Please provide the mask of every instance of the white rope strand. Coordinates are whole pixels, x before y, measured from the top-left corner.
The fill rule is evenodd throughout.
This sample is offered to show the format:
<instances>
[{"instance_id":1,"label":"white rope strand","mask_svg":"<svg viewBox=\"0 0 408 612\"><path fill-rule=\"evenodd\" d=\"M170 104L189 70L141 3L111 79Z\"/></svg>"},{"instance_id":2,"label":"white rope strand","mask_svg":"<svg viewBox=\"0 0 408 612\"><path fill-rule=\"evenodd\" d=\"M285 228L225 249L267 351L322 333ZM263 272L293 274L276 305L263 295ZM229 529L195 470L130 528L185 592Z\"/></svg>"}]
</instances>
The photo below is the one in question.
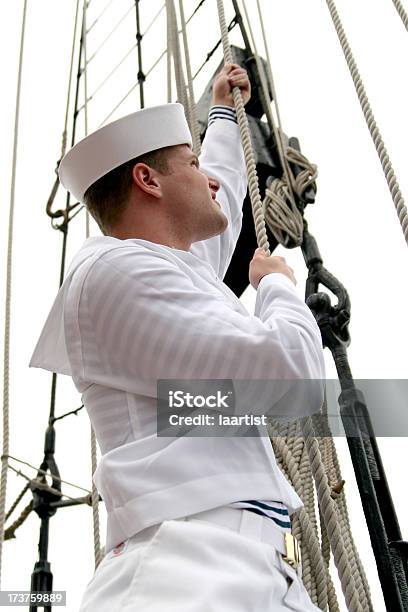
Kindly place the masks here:
<instances>
[{"instance_id":1,"label":"white rope strand","mask_svg":"<svg viewBox=\"0 0 408 612\"><path fill-rule=\"evenodd\" d=\"M386 148L376 122L358 69L339 16L334 0L326 0L327 5L335 28L352 78L365 119L381 163L384 173L398 216L404 235L405 240L408 245L408 216L406 206Z\"/></svg>"},{"instance_id":2,"label":"white rope strand","mask_svg":"<svg viewBox=\"0 0 408 612\"><path fill-rule=\"evenodd\" d=\"M242 96L239 87L234 87L232 92L242 141L248 176L249 192L252 209L257 240L259 247L264 249L267 255L270 255L269 243L266 231L265 222L258 182L255 160L250 135L248 122L245 111ZM233 59L229 42L228 29L226 24L223 0L217 0L217 5L225 63L233 63Z\"/></svg>"},{"instance_id":3,"label":"white rope strand","mask_svg":"<svg viewBox=\"0 0 408 612\"><path fill-rule=\"evenodd\" d=\"M6 286L5 317L4 352L3 381L3 437L0 494L0 586L1 584L2 554L4 537L5 515L5 509L7 490L8 456L9 452L9 400L10 378L10 357L11 313L12 275L13 241L15 196L19 123L21 88L24 47L27 4L27 0L24 0L21 32L19 62L17 85L15 115L13 152L9 215L8 232L7 259Z\"/></svg>"},{"instance_id":4,"label":"white rope strand","mask_svg":"<svg viewBox=\"0 0 408 612\"><path fill-rule=\"evenodd\" d=\"M102 560L102 554L100 542L99 498L99 493L93 480L93 476L97 466L97 447L95 434L91 423L90 433L91 463L92 494L91 497L92 504L93 526L94 549L95 571ZM84 110L85 136L88 136L88 105L87 68L88 64L87 59L87 46L86 42L87 34L86 24L87 18L86 10L87 8L87 0L84 0L83 11L83 23L82 34L83 38L82 43L84 63ZM86 240L90 235L90 218L88 210L86 208Z\"/></svg>"},{"instance_id":5,"label":"white rope strand","mask_svg":"<svg viewBox=\"0 0 408 612\"><path fill-rule=\"evenodd\" d=\"M408 30L408 15L401 1L399 0L392 0L395 7L397 11L400 16L403 23L406 29Z\"/></svg>"},{"instance_id":6,"label":"white rope strand","mask_svg":"<svg viewBox=\"0 0 408 612\"><path fill-rule=\"evenodd\" d=\"M277 146L283 174L282 179L275 179L270 186L266 188L263 204L264 216L269 228L280 243L286 246L290 240L299 246L303 238L303 218L296 204L292 187L294 179L285 155L285 145L283 141L283 134L276 124L271 107L271 103L265 71L258 52L255 38L250 21L245 0L242 0L245 15L260 79L266 106L265 111L269 122L272 127ZM276 95L272 76L271 78L271 90ZM278 108L276 99L274 98L275 108Z\"/></svg>"},{"instance_id":7,"label":"white rope strand","mask_svg":"<svg viewBox=\"0 0 408 612\"><path fill-rule=\"evenodd\" d=\"M167 102L170 103L172 102L172 22L170 13L170 9L168 1L166 0L166 9L167 47L166 63L167 69Z\"/></svg>"},{"instance_id":8,"label":"white rope strand","mask_svg":"<svg viewBox=\"0 0 408 612\"><path fill-rule=\"evenodd\" d=\"M189 103L190 125L192 135L193 145L193 149L197 156L201 153L201 146L200 131L197 116L197 111L194 94L194 87L192 75L188 41L184 11L183 0L179 0L179 7L184 49L186 69L187 79L187 84L189 96L188 105Z\"/></svg>"},{"instance_id":9,"label":"white rope strand","mask_svg":"<svg viewBox=\"0 0 408 612\"><path fill-rule=\"evenodd\" d=\"M67 98L65 114L63 135L62 137L61 154L60 158L62 159L65 154L67 141L67 133L68 117L69 113L71 92L72 84L73 70L75 50L76 36L78 20L79 10L79 0L77 0L76 5L74 24L73 41L72 39L71 53L68 83Z\"/></svg>"}]
</instances>

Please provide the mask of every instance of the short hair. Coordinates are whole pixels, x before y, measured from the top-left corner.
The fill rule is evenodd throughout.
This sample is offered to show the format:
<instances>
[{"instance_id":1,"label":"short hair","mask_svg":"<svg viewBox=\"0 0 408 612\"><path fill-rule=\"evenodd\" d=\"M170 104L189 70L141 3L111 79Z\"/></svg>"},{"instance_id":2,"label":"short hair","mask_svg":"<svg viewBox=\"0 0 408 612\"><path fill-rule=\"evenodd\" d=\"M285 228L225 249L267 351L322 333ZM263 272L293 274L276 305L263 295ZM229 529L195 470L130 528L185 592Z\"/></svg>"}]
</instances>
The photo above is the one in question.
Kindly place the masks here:
<instances>
[{"instance_id":1,"label":"short hair","mask_svg":"<svg viewBox=\"0 0 408 612\"><path fill-rule=\"evenodd\" d=\"M171 146L152 151L132 159L115 168L92 184L86 191L84 195L84 203L89 212L95 220L104 235L109 235L109 233L119 220L127 205L133 180L132 177L132 170L135 164L140 163L144 163L163 174L171 173L168 162L169 155L169 151L175 147Z\"/></svg>"}]
</instances>

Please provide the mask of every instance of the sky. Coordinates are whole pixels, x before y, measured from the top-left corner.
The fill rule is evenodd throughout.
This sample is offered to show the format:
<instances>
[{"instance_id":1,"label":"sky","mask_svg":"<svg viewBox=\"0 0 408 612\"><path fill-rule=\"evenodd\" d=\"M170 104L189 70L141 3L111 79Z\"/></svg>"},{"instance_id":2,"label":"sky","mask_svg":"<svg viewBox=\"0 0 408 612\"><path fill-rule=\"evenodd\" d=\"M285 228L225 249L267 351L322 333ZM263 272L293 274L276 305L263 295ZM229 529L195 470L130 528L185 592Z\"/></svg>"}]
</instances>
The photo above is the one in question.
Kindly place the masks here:
<instances>
[{"instance_id":1,"label":"sky","mask_svg":"<svg viewBox=\"0 0 408 612\"><path fill-rule=\"evenodd\" d=\"M299 0L266 0L262 2L283 128L289 136L298 136L304 154L319 167L317 202L307 208L308 229L316 237L326 267L346 286L352 300L349 357L354 378L407 378L406 365L407 327L403 318L408 304L406 243L324 0L308 4ZM52 228L44 209L55 177L54 170L61 148L75 8L75 0L28 0L20 117L15 206L10 375L10 454L37 466L42 459L44 434L49 410L51 374L28 367L29 359L58 287L62 235ZM350 2L338 0L338 8L403 193L407 193L406 159L408 87L403 67L408 48L408 36L391 0ZM49 557L54 575L54 590L67 590L67 612L74 612L93 573L92 509L83 506L60 510L51 521ZM15 0L0 6L2 93L0 101L1 167L0 279L4 294L8 215L14 130L14 114L23 0ZM132 0L115 0L88 34L88 59L128 9L127 17L88 65L88 94L93 92L134 43L135 19ZM89 489L91 478L88 416L83 412L57 422L57 462L63 479ZM2 589L29 590L31 572L36 560L39 520L33 512L17 533L17 539L4 543ZM345 439L335 439L342 464L353 531L369 580L376 612L385 610ZM95 95L88 107L89 131L95 130L136 81L137 59L133 51L117 72ZM402 437L378 440L403 535L407 532L405 461L406 439ZM207 0L189 26L190 48L194 72L219 36L215 0ZM164 48L165 35L163 14L143 40L143 64L146 72ZM146 81L146 106L166 102L164 58ZM62 414L81 405L80 398L69 378L58 377L56 414ZM81 213L70 223L67 263L85 240L85 216ZM281 247L274 253L283 255L295 270L299 292L303 294L306 271L299 249L287 251ZM194 83L197 99L222 58L219 51ZM142 32L162 5L161 0L141 2ZM10 471L7 509L25 484L25 479ZM139 108L137 87L110 119L117 118ZM88 13L88 28L107 4L109 0L91 0ZM260 38L254 0L248 4L258 42ZM335 367L326 348L327 378L335 378ZM253 308L255 292L250 289L242 299L249 309ZM84 114L81 110L78 123L78 138L84 135ZM32 477L36 472L13 461L13 466ZM190 15L197 1L185 0L185 15ZM65 206L62 187L53 209ZM83 494L68 485L64 490L71 496ZM101 505L102 539L106 518ZM242 44L237 30L230 41ZM98 228L91 222L91 235L98 235ZM230 3L226 0L227 21L231 14ZM4 304L0 305L0 316L4 321ZM28 493L19 509L30 501Z\"/></svg>"}]
</instances>

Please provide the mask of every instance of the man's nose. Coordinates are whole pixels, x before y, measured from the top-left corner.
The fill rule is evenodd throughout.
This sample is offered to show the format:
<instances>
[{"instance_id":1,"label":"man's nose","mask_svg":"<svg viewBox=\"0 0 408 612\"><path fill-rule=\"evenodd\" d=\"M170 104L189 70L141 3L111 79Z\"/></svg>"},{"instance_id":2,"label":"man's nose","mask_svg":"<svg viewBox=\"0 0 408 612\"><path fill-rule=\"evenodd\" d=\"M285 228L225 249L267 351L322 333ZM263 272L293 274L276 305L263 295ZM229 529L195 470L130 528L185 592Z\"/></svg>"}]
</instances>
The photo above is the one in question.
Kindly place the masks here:
<instances>
[{"instance_id":1,"label":"man's nose","mask_svg":"<svg viewBox=\"0 0 408 612\"><path fill-rule=\"evenodd\" d=\"M210 189L216 192L218 191L220 187L220 183L216 179L212 177L208 177L208 181Z\"/></svg>"}]
</instances>

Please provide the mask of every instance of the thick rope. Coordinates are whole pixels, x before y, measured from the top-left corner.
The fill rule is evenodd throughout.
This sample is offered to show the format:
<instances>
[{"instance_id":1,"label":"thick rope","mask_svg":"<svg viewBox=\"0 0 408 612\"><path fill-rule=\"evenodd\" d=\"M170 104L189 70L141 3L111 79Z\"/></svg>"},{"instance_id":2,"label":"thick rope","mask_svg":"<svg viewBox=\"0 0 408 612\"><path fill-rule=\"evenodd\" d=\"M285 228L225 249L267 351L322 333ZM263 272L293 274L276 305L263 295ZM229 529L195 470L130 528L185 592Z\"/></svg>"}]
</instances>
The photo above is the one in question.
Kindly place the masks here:
<instances>
[{"instance_id":1,"label":"thick rope","mask_svg":"<svg viewBox=\"0 0 408 612\"><path fill-rule=\"evenodd\" d=\"M408 216L407 211L401 191L381 135L377 126L366 92L352 52L335 5L334 0L326 0L327 5L342 48L345 58L351 74L362 110L369 130L380 160L384 173L398 216L403 232L405 240L408 244Z\"/></svg>"},{"instance_id":2,"label":"thick rope","mask_svg":"<svg viewBox=\"0 0 408 612\"><path fill-rule=\"evenodd\" d=\"M166 25L167 47L166 59L167 71L167 102L170 103L172 102L172 24L169 5L168 0L166 0L165 7L166 5Z\"/></svg>"},{"instance_id":3,"label":"thick rope","mask_svg":"<svg viewBox=\"0 0 408 612\"><path fill-rule=\"evenodd\" d=\"M62 135L61 152L60 159L62 159L65 154L67 141L67 130L70 102L72 84L73 70L75 51L76 36L78 20L79 12L79 0L77 0L76 5L75 17L74 22L74 29L71 50L70 66L69 70L68 85L65 114L63 134Z\"/></svg>"},{"instance_id":4,"label":"thick rope","mask_svg":"<svg viewBox=\"0 0 408 612\"><path fill-rule=\"evenodd\" d=\"M403 23L406 29L408 30L408 14L403 6L401 1L399 0L392 0L395 7L400 16Z\"/></svg>"},{"instance_id":5,"label":"thick rope","mask_svg":"<svg viewBox=\"0 0 408 612\"><path fill-rule=\"evenodd\" d=\"M97 449L95 433L91 424L90 435L91 459L91 469L92 491L91 495L93 524L94 553L95 571L103 558L101 547L100 538L99 503L99 493L93 480L93 476L97 466ZM87 68L87 46L86 41L87 35L86 20L87 0L84 0L83 9L82 38L82 44L84 63L83 75L84 79L84 110L85 136L88 136L88 105ZM86 210L86 240L90 235L90 219L88 210Z\"/></svg>"},{"instance_id":6,"label":"thick rope","mask_svg":"<svg viewBox=\"0 0 408 612\"><path fill-rule=\"evenodd\" d=\"M65 480L59 477L58 475L54 474L48 470L44 470L33 465L26 461L17 458L11 455L8 455L8 459L11 459L16 462L31 468L37 472L35 473L41 474L45 476L47 475L53 479L58 481L69 486L76 488L89 494L92 492L88 491L90 490L85 488ZM16 471L11 465L9 465L9 469L13 469ZM27 479L31 482L30 478Z\"/></svg>"},{"instance_id":7,"label":"thick rope","mask_svg":"<svg viewBox=\"0 0 408 612\"><path fill-rule=\"evenodd\" d=\"M91 496L93 520L94 553L95 565L95 571L103 558L100 540L99 502L99 493L92 479L92 492ZM91 424L91 475L92 478L97 467L97 449L95 433Z\"/></svg>"},{"instance_id":8,"label":"thick rope","mask_svg":"<svg viewBox=\"0 0 408 612\"><path fill-rule=\"evenodd\" d=\"M299 247L303 239L303 220L302 215L296 204L294 192L301 198L309 185L314 184L317 177L317 167L309 162L306 157L288 145L282 129L278 101L270 61L269 50L264 27L262 13L259 1L257 3L267 61L267 69L266 73L258 52L256 41L249 17L245 0L241 0L253 49L261 85L261 93L264 99L266 116L273 131L283 174L281 179L275 178L265 191L265 197L263 201L263 209L266 222L271 231L280 244L286 246L290 243ZM289 161L297 164L303 168L295 179ZM272 112L272 101L273 100L277 116L276 122ZM272 99L270 97L269 88L272 93Z\"/></svg>"},{"instance_id":9,"label":"thick rope","mask_svg":"<svg viewBox=\"0 0 408 612\"><path fill-rule=\"evenodd\" d=\"M191 125L190 106L188 100L183 69L182 64L180 44L179 38L177 17L174 4L174 0L166 0L166 7L168 18L171 24L170 30L171 34L171 52L174 63L176 86L178 100L184 107L187 117L191 132Z\"/></svg>"},{"instance_id":10,"label":"thick rope","mask_svg":"<svg viewBox=\"0 0 408 612\"><path fill-rule=\"evenodd\" d=\"M322 610L326 610L327 600L327 593L325 576L327 571L321 554L320 545L313 522L305 507L293 516L293 535L300 541L302 552L302 558L303 580L309 593L313 598L313 588L319 588L315 595L315 602ZM278 463L284 473L302 499L302 502L307 495L299 468L299 462L304 442L301 438L297 438L295 448L289 449L284 438L280 435L276 436L274 431L269 429L271 440Z\"/></svg>"},{"instance_id":11,"label":"thick rope","mask_svg":"<svg viewBox=\"0 0 408 612\"><path fill-rule=\"evenodd\" d=\"M274 127L273 113L267 114L269 123L272 123L283 169L288 161L304 168L295 180L291 171L284 173L284 181L274 181L266 193L264 204L265 215L269 226L281 244L285 244L289 235L297 245L303 229L303 219L297 219L290 209L290 187L301 197L306 188L314 184L317 176L317 168L295 149L288 147L284 156L282 152L284 148L279 110L272 73L268 48L259 0L257 0L258 12L261 25L267 59L267 70L271 89L279 122L278 128ZM350 527L342 509L339 515L340 528L350 568L349 573L356 574L355 579L360 601L366 610L371 609L368 584L354 545ZM310 466L306 456L312 449L304 446L297 468L302 475L302 489L297 491L304 503L304 507L311 519L317 532L317 524L314 507L314 490L310 478ZM320 592L321 580L312 575L310 571L311 563L305 538L303 538L302 545L305 561L303 579L313 601L325 610L324 593ZM242 0L254 49L264 97L270 103L268 87L266 83L263 66L260 60L245 4L245 0ZM338 603L325 558L323 556L326 566L326 577L329 608L338 609ZM291 437L287 437L281 448L283 452L293 450L293 431ZM314 454L315 478L322 481L325 475L322 463L321 470L316 470L318 463ZM273 215L268 218L267 199L274 199ZM335 451L333 440L329 439L331 454ZM330 538L322 525L322 532L326 533L330 552ZM302 227L298 224L302 221Z\"/></svg>"},{"instance_id":12,"label":"thick rope","mask_svg":"<svg viewBox=\"0 0 408 612\"><path fill-rule=\"evenodd\" d=\"M310 518L313 531L305 523L306 531L301 537L304 562L303 569L303 579L313 601L323 609L327 608L328 598L327 588L330 584L330 596L331 604L338 605L337 600L333 600L333 587L326 563L323 558L318 542L317 522L315 512L314 489L311 477L309 460L306 446L303 446L298 463L297 470L301 476L302 488L298 492L305 504L304 510ZM284 174L284 181L274 181L266 193L264 204L265 217L270 228L281 243L285 244L289 236L297 244L301 243L303 231L303 219L295 204L292 187L295 182L285 156L281 125L276 127L271 111L268 118L273 127ZM316 179L316 169L302 156L296 154L295 150L291 149L292 161L296 162L300 161L305 169L301 174L296 185L296 190L299 196ZM269 107L271 103L263 67L259 57L246 7L245 0L243 4L260 76L263 93ZM277 113L280 121L279 108L271 69L268 49L259 2L258 3L258 12L261 22L268 62L269 85L273 94ZM286 439L286 445L281 439L280 450L285 455L291 445L292 438ZM315 571L319 567L320 575L316 576ZM312 548L317 542L317 550Z\"/></svg>"},{"instance_id":13,"label":"thick rope","mask_svg":"<svg viewBox=\"0 0 408 612\"><path fill-rule=\"evenodd\" d=\"M249 17L245 0L242 0L243 7L250 36L254 55L256 62L262 88L262 93L265 99L265 111L269 122L272 126L274 135L278 150L283 172L283 182L286 186L289 200L291 204L295 205L292 187L292 181L293 177L285 157L285 146L281 124L272 72L269 65L269 83L278 117L278 126L276 123L271 108L272 102L270 98L266 74L257 49L256 39L254 35ZM264 45L266 50L267 46L266 37L264 37ZM263 24L262 15L259 13L262 26ZM260 11L260 7L258 4L258 11Z\"/></svg>"},{"instance_id":14,"label":"thick rope","mask_svg":"<svg viewBox=\"0 0 408 612\"><path fill-rule=\"evenodd\" d=\"M345 594L347 603L352 612L364 612L359 603L353 576L348 568L346 551L341 544L341 534L334 508L330 506L331 496L318 448L317 442L308 435L304 442L307 449L313 473L317 474L316 483L319 497L324 501L322 510L329 533L334 532L336 537L336 545L334 549L334 557L338 567L343 590ZM300 526L295 524L294 529L304 542L305 558L304 572L306 580L313 599L317 600L323 611L327 608L328 601L327 588L327 567L321 552L317 531L317 522L310 517L304 507L298 514ZM288 472L296 490L307 488L303 493L303 497L313 517L313 490L310 479L305 483L304 475L307 470L307 457L304 453L301 462L302 467L300 471L294 459L289 457L290 453L284 440L278 437L276 443ZM235 96L235 87L233 93L243 141L248 138L250 152L253 156L249 135L249 130L240 92ZM230 50L222 0L217 0L224 54L225 62L232 62L232 55ZM256 171L250 176L258 189L259 205L260 199ZM248 175L251 168L251 163L247 163ZM264 224L263 214L261 209L260 215ZM242 121L239 115L244 115ZM258 231L257 238L259 243Z\"/></svg>"},{"instance_id":15,"label":"thick rope","mask_svg":"<svg viewBox=\"0 0 408 612\"><path fill-rule=\"evenodd\" d=\"M31 513L33 509L34 503L32 499L27 506L23 509L20 515L12 524L12 525L5 530L5 535L4 539L7 540L15 538L15 531L21 526Z\"/></svg>"},{"instance_id":16,"label":"thick rope","mask_svg":"<svg viewBox=\"0 0 408 612\"><path fill-rule=\"evenodd\" d=\"M189 96L188 103L189 103L190 127L192 131L193 149L197 156L201 153L201 144L200 131L197 116L197 111L194 94L194 86L192 74L186 26L185 16L184 11L183 0L179 0L179 8L182 32L187 79L187 84Z\"/></svg>"},{"instance_id":17,"label":"thick rope","mask_svg":"<svg viewBox=\"0 0 408 612\"><path fill-rule=\"evenodd\" d=\"M241 136L248 177L248 186L254 221L256 235L258 246L264 249L267 255L270 255L269 243L267 236L261 198L259 188L256 166L251 141L249 126L244 107L242 96L239 87L234 87L232 92ZM217 0L217 5L221 34L225 63L233 63L232 53L230 48L228 30L226 23L223 0Z\"/></svg>"},{"instance_id":18,"label":"thick rope","mask_svg":"<svg viewBox=\"0 0 408 612\"><path fill-rule=\"evenodd\" d=\"M319 504L325 526L331 542L333 546L332 549L335 564L338 570L339 576L347 607L350 612L365 612L366 608L360 601L359 592L355 580L354 569L350 564L343 536L338 519L337 511L334 500L331 497L328 479L324 469L320 452L317 441L315 438L311 420L310 418L303 420L302 426L305 441L305 445L308 451L312 472L315 479Z\"/></svg>"},{"instance_id":19,"label":"thick rope","mask_svg":"<svg viewBox=\"0 0 408 612\"><path fill-rule=\"evenodd\" d=\"M11 515L30 487L30 483L27 483L15 500L10 508L6 514L5 519L5 520L9 520L8 519Z\"/></svg>"},{"instance_id":20,"label":"thick rope","mask_svg":"<svg viewBox=\"0 0 408 612\"><path fill-rule=\"evenodd\" d=\"M1 584L2 554L3 549L5 518L5 508L7 492L8 459L9 449L9 399L10 377L10 344L11 310L12 276L13 246L14 215L18 141L19 119L22 72L25 36L27 0L25 0L23 7L18 74L17 83L13 152L9 215L8 231L6 286L5 315L4 350L3 383L3 437L0 494L0 586Z\"/></svg>"},{"instance_id":21,"label":"thick rope","mask_svg":"<svg viewBox=\"0 0 408 612\"><path fill-rule=\"evenodd\" d=\"M87 136L88 134L88 75L87 68L88 64L87 57L87 31L86 27L87 17L86 13L87 9L87 0L84 0L83 5L82 35L82 43L83 63L84 61L83 69L84 91L84 135ZM90 233L89 214L88 210L85 208L86 234L86 238L89 238Z\"/></svg>"}]
</instances>

